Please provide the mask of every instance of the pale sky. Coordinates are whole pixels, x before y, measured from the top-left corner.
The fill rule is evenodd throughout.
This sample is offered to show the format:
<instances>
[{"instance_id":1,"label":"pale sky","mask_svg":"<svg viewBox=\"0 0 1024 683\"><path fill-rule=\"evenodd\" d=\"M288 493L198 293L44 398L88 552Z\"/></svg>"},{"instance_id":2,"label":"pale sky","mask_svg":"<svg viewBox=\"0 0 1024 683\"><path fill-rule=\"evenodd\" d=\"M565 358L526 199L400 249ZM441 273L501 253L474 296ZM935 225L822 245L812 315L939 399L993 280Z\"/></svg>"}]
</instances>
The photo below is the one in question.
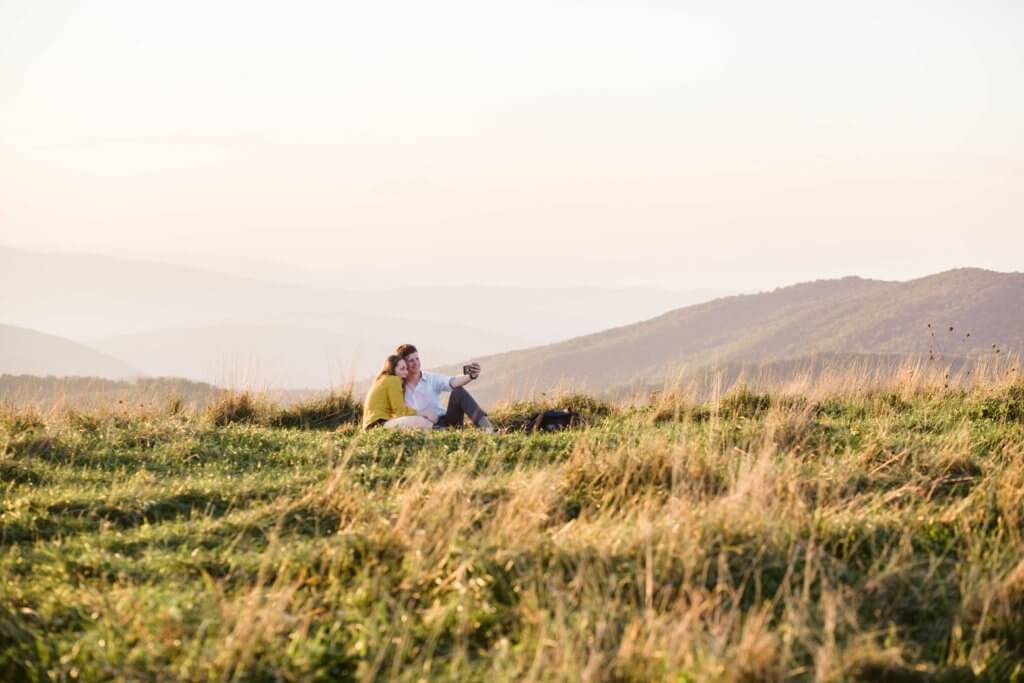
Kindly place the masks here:
<instances>
[{"instance_id":1,"label":"pale sky","mask_svg":"<svg viewBox=\"0 0 1024 683\"><path fill-rule=\"evenodd\" d=\"M337 285L479 284L490 285L650 284L674 288L754 289L846 274L902 280L962 265L1024 271L1024 3L1009 0L632 2L173 2L0 0L0 245L153 257L259 275L275 272Z\"/></svg>"}]
</instances>

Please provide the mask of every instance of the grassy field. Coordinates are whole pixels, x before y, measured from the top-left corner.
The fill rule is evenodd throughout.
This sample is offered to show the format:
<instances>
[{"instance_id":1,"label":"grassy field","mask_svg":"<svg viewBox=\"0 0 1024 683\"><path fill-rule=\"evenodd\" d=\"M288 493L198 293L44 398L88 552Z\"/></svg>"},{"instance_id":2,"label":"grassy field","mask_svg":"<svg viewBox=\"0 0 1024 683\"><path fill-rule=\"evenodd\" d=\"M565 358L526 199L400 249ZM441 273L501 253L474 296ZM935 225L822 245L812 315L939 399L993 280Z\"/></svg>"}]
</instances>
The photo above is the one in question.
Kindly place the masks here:
<instances>
[{"instance_id":1,"label":"grassy field","mask_svg":"<svg viewBox=\"0 0 1024 683\"><path fill-rule=\"evenodd\" d=\"M985 681L1024 681L1024 384L1017 382L965 390L937 387L815 395L733 393L700 406L670 395L630 408L573 398L588 420L586 428L551 434L452 432L432 434L358 433L342 398L277 413L239 396L205 414L129 413L37 415L9 410L0 419L0 680L244 680L248 681L353 680ZM510 428L534 407L519 405L494 416Z\"/></svg>"}]
</instances>

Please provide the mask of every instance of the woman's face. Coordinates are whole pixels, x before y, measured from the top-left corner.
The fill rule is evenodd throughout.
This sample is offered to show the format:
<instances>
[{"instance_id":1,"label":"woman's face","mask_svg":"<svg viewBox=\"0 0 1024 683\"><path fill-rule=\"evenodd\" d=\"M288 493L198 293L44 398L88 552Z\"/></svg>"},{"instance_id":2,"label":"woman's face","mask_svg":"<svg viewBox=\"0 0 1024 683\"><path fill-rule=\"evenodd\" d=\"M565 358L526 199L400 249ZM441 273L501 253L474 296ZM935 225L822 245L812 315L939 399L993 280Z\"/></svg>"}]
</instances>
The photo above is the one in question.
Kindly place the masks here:
<instances>
[{"instance_id":1,"label":"woman's face","mask_svg":"<svg viewBox=\"0 0 1024 683\"><path fill-rule=\"evenodd\" d=\"M408 370L406 362L404 359L400 359L395 366L395 375L402 379L406 378L408 374Z\"/></svg>"},{"instance_id":2,"label":"woman's face","mask_svg":"<svg viewBox=\"0 0 1024 683\"><path fill-rule=\"evenodd\" d=\"M414 372L418 372L420 368L420 359L417 351L405 357L405 359L409 366L410 371Z\"/></svg>"}]
</instances>

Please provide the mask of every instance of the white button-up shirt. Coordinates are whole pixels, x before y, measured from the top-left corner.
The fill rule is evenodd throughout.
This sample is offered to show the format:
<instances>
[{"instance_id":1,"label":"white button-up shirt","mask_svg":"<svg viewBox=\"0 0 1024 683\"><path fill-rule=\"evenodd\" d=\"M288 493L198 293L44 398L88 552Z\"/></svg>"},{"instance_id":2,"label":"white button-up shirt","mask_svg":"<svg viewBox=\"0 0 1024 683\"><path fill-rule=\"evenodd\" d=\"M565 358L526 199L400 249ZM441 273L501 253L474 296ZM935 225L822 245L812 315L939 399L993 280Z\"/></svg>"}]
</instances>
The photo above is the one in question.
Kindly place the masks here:
<instances>
[{"instance_id":1,"label":"white button-up shirt","mask_svg":"<svg viewBox=\"0 0 1024 683\"><path fill-rule=\"evenodd\" d=\"M451 391L451 376L437 373L422 371L420 381L414 386L407 383L404 395L406 404L418 411L429 410L439 415L445 414L446 410L440 400L441 393Z\"/></svg>"}]
</instances>

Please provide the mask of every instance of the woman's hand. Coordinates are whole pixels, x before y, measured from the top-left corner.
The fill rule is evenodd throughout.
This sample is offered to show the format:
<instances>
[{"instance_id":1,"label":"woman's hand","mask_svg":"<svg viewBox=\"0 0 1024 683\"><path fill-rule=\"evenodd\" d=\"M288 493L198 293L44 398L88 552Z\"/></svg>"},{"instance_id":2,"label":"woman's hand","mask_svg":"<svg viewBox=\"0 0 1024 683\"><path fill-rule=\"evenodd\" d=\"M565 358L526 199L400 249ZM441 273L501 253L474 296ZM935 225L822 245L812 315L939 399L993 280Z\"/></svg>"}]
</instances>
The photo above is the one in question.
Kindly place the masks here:
<instances>
[{"instance_id":1,"label":"woman's hand","mask_svg":"<svg viewBox=\"0 0 1024 683\"><path fill-rule=\"evenodd\" d=\"M416 413L418 416L423 417L430 421L432 424L436 424L438 417L437 413L430 410L421 410Z\"/></svg>"}]
</instances>

